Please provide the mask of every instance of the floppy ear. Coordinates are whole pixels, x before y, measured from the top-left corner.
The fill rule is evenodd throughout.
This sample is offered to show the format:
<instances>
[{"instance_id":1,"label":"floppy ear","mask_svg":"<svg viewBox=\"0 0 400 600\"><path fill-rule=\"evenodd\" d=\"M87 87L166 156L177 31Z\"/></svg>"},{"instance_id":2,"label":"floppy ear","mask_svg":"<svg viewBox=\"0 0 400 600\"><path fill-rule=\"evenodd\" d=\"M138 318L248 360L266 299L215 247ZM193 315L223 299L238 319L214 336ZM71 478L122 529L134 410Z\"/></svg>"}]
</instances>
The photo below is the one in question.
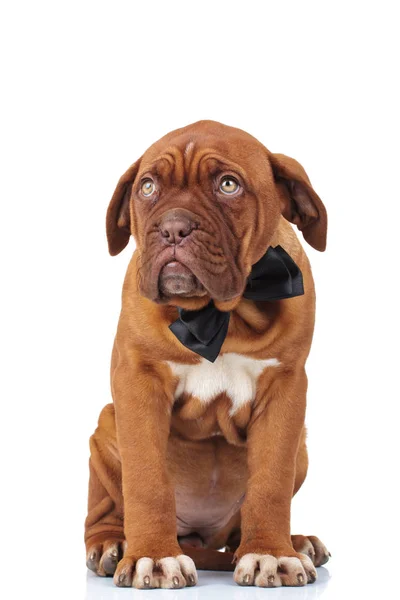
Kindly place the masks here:
<instances>
[{"instance_id":1,"label":"floppy ear","mask_svg":"<svg viewBox=\"0 0 400 600\"><path fill-rule=\"evenodd\" d=\"M107 210L106 221L106 229L109 251L112 256L119 254L127 246L131 234L130 211L129 202L132 188L132 184L138 172L141 159L132 164L120 179L115 190Z\"/></svg>"},{"instance_id":2,"label":"floppy ear","mask_svg":"<svg viewBox=\"0 0 400 600\"><path fill-rule=\"evenodd\" d=\"M281 213L289 221L295 224L302 233L305 239L311 246L320 251L324 251L326 247L327 227L327 215L326 210L321 200L312 187L308 177L302 166L295 160L282 154L270 154L269 156L282 204Z\"/></svg>"}]
</instances>

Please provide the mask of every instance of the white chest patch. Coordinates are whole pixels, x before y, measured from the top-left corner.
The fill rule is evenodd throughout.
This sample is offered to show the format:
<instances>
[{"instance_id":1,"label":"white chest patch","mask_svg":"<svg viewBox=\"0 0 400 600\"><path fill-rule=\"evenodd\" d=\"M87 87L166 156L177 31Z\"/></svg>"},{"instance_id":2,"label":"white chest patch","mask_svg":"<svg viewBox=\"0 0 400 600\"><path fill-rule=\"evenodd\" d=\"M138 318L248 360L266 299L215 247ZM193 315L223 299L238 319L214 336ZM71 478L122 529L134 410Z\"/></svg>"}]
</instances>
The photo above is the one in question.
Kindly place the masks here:
<instances>
[{"instance_id":1,"label":"white chest patch","mask_svg":"<svg viewBox=\"0 0 400 600\"><path fill-rule=\"evenodd\" d=\"M175 393L175 398L179 397L184 393L197 397L202 403L210 403L219 393L226 392L233 405L230 411L231 416L243 405L253 400L255 396L257 379L265 368L279 366L279 362L276 358L262 359L256 359L235 353L228 353L218 357L214 363L209 362L203 357L199 363L192 365L178 363L167 361L173 373L179 380Z\"/></svg>"}]
</instances>

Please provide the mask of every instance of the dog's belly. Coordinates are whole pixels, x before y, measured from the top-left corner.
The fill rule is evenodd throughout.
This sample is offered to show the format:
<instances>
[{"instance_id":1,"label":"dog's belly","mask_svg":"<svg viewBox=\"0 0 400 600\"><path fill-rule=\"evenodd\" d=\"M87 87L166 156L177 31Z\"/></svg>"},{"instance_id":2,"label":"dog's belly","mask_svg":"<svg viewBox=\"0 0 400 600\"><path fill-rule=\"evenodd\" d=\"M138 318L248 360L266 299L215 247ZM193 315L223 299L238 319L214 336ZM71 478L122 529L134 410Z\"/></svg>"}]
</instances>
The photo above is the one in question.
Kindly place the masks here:
<instances>
[{"instance_id":1,"label":"dog's belly","mask_svg":"<svg viewBox=\"0 0 400 600\"><path fill-rule=\"evenodd\" d=\"M229 399L231 404L229 413L231 417L242 407L253 400L255 396L257 380L265 368L279 366L279 362L276 358L256 359L236 353L227 353L218 357L214 363L209 362L203 357L199 363L193 364L184 364L167 361L174 375L179 379L175 392L175 398L179 399L183 396L197 398L204 406L224 392Z\"/></svg>"},{"instance_id":2,"label":"dog's belly","mask_svg":"<svg viewBox=\"0 0 400 600\"><path fill-rule=\"evenodd\" d=\"M176 512L178 535L185 536L196 532L206 541L222 528L239 509L243 500L248 476L247 465L247 453L246 448L231 445L221 436L201 441L186 440L178 436L171 435L168 447L168 463L170 475L175 491Z\"/></svg>"},{"instance_id":3,"label":"dog's belly","mask_svg":"<svg viewBox=\"0 0 400 600\"><path fill-rule=\"evenodd\" d=\"M205 543L223 528L235 513L239 510L244 498L244 493L237 494L237 498L233 499L229 502L219 493L213 493L211 490L207 496L198 497L183 490L177 489L175 495L176 504L177 532L178 536L186 536L195 533L199 534Z\"/></svg>"}]
</instances>

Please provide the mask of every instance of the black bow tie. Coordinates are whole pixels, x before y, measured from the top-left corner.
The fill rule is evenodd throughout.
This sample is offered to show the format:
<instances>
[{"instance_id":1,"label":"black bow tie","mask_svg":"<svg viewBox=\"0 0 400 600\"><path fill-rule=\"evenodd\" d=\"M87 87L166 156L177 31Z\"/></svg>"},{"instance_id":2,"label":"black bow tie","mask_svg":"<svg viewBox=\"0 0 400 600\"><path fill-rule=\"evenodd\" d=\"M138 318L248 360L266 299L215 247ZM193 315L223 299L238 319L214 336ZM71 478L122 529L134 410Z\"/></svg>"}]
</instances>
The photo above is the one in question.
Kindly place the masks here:
<instances>
[{"instance_id":1,"label":"black bow tie","mask_svg":"<svg viewBox=\"0 0 400 600\"><path fill-rule=\"evenodd\" d=\"M248 299L259 301L272 301L290 298L304 294L302 273L296 264L281 246L269 247L265 254L252 268L243 296ZM178 307L179 318L169 326L171 330L183 345L211 362L215 362L227 334L229 322L230 312L219 311L212 301L200 310L190 311Z\"/></svg>"}]
</instances>

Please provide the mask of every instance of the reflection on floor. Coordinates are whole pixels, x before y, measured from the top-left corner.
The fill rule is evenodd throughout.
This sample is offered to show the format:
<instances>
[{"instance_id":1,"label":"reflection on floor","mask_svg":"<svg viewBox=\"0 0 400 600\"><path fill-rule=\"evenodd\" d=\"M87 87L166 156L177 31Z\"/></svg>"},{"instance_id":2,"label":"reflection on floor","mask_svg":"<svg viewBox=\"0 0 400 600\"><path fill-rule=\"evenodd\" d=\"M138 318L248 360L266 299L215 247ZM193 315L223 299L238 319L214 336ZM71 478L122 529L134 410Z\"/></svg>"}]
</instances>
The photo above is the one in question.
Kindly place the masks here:
<instances>
[{"instance_id":1,"label":"reflection on floor","mask_svg":"<svg viewBox=\"0 0 400 600\"><path fill-rule=\"evenodd\" d=\"M273 589L265 589L253 587L241 587L235 584L232 577L232 573L208 571L199 571L199 582L197 586L180 590L140 590L115 587L111 578L101 578L88 571L87 577L86 600L121 600L134 599L149 600L150 595L153 600L161 597L165 600L181 600L188 598L195 600L262 600L271 599L276 600L287 599L316 600L323 594L328 584L330 577L329 570L321 566L318 570L318 580L313 584L298 588L285 587Z\"/></svg>"}]
</instances>

